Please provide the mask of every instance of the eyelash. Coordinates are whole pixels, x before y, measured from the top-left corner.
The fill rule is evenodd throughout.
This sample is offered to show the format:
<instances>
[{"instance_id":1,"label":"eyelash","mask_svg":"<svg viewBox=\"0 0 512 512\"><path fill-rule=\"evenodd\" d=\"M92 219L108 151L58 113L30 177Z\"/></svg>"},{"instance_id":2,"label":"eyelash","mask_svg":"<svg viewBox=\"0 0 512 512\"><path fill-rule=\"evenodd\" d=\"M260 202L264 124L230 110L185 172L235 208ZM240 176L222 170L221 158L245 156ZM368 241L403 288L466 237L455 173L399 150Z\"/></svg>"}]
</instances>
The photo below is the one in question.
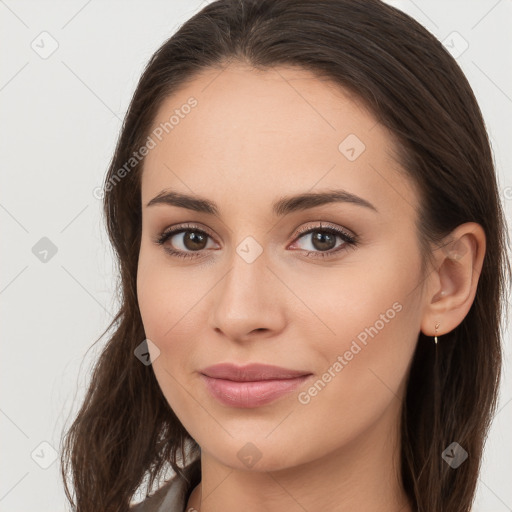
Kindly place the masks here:
<instances>
[{"instance_id":1,"label":"eyelash","mask_svg":"<svg viewBox=\"0 0 512 512\"><path fill-rule=\"evenodd\" d=\"M317 258L328 258L346 249L355 248L358 243L358 238L338 228L331 225L324 225L320 224L319 226L310 226L297 230L294 240L312 232L320 231L325 232L339 236L345 243L335 249L328 251L306 251L308 257ZM209 237L214 238L211 234L195 225L191 224L183 224L171 229L163 231L154 241L157 245L162 246L168 239L177 234L189 231L200 233ZM169 248L170 247L163 247L171 256L186 259L200 257L202 251L194 251L186 252Z\"/></svg>"}]
</instances>

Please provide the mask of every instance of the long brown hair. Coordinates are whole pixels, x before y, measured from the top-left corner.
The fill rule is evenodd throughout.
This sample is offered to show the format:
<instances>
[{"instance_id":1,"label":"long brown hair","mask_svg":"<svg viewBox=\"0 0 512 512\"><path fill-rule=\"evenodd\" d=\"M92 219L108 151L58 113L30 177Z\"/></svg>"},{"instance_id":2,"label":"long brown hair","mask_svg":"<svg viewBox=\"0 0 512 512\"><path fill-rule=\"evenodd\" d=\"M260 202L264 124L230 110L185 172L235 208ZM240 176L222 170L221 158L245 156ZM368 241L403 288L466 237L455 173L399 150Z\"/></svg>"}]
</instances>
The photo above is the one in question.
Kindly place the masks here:
<instances>
[{"instance_id":1,"label":"long brown hair","mask_svg":"<svg viewBox=\"0 0 512 512\"><path fill-rule=\"evenodd\" d=\"M132 98L104 184L104 210L107 229L119 266L120 310L103 334L112 331L97 362L81 409L63 439L62 472L67 497L78 512L127 511L131 498L146 479L148 493L168 465L179 474L187 459L197 458L200 449L173 412L162 393L151 367L140 363L133 352L145 337L135 289L141 232L141 201L140 178L144 160L129 160L145 144L156 113L162 102L206 68L222 69L234 60L263 70L283 65L296 66L332 80L364 102L378 121L390 130L399 149L398 161L420 191L418 235L426 261L431 257L430 243L435 244L458 225L472 221L484 227L487 248L474 302L461 324L439 341L437 359L433 343L420 332L411 367L401 421L401 466L403 485L413 508L423 512L469 512L474 496L484 444L496 405L501 368L501 329L510 264L506 251L508 240L491 151L482 115L470 85L457 63L434 36L405 13L377 0L215 0L181 26L150 59ZM442 451L455 440L470 454L467 460L454 471L441 457ZM75 502L66 481L72 476Z\"/></svg>"}]
</instances>

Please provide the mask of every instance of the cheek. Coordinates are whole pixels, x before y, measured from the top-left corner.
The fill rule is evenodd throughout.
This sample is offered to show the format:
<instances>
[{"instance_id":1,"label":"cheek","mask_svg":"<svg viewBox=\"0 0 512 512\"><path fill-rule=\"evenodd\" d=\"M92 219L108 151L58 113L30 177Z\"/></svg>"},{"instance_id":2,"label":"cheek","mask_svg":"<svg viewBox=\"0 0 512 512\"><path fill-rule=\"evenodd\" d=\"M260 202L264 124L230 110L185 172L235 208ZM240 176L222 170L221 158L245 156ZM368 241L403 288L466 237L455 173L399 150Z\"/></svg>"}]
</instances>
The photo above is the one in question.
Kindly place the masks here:
<instances>
[{"instance_id":1,"label":"cheek","mask_svg":"<svg viewBox=\"0 0 512 512\"><path fill-rule=\"evenodd\" d=\"M182 271L178 268L170 266L162 249L156 250L143 242L140 253L137 277L137 297L142 319L147 337L161 343L168 339L175 337L175 332L178 328L182 329L182 324L187 324L187 313L191 311L201 296L200 287L200 282L190 280L190 274Z\"/></svg>"},{"instance_id":2,"label":"cheek","mask_svg":"<svg viewBox=\"0 0 512 512\"><path fill-rule=\"evenodd\" d=\"M319 373L321 382L309 393L307 389L303 401L318 401L315 394L324 395L324 399L346 404L353 417L377 411L399 392L400 386L405 376L416 345L421 315L421 299L418 285L419 273L419 261L412 251L405 263L402 251L399 257L391 250L382 253L373 261L379 261L380 265L370 262L358 262L337 272L330 272L329 277L321 272L300 281L295 289L297 295L308 298L307 305L315 315L310 315L309 322L305 320L300 328L306 339L317 340L314 346L309 345L319 364L316 369ZM362 411L362 407L369 407L366 413ZM315 288L319 293L312 293Z\"/></svg>"},{"instance_id":3,"label":"cheek","mask_svg":"<svg viewBox=\"0 0 512 512\"><path fill-rule=\"evenodd\" d=\"M208 271L202 273L199 269L193 270L191 266L184 269L169 264L165 256L151 248L141 247L137 279L137 294L139 307L146 337L156 344L160 352L153 365L154 372L167 398L171 402L171 395L176 395L182 381L195 372L200 363L198 359L201 353L198 344L207 337L203 333L206 325L205 318L207 313L208 291L213 288L215 281L208 277Z\"/></svg>"},{"instance_id":4,"label":"cheek","mask_svg":"<svg viewBox=\"0 0 512 512\"><path fill-rule=\"evenodd\" d=\"M336 337L318 339L318 347L311 357L322 363L317 366L317 378L296 398L299 404L295 418L301 426L292 433L303 438L319 438L324 440L322 447L327 452L338 446L348 444L387 414L398 414L408 368L416 345L417 333L416 319L419 310L407 286L399 286L390 282L388 287L372 289L372 293L364 292L365 301L358 301L355 294L348 298L345 294L341 306L334 308L330 317L332 321L331 327L336 331ZM327 339L333 340L324 344Z\"/></svg>"},{"instance_id":5,"label":"cheek","mask_svg":"<svg viewBox=\"0 0 512 512\"><path fill-rule=\"evenodd\" d=\"M327 353L343 351L349 349L352 340L357 339L363 344L377 338L383 340L390 338L403 339L405 333L398 334L404 323L416 324L415 312L419 305L414 303L418 294L416 290L418 282L415 277L418 273L418 266L412 253L407 264L393 256L393 251L384 251L372 254L371 262L358 258L348 260L337 268L320 268L301 273L300 279L291 275L287 276L288 282L294 282L293 290L297 297L304 298L305 308L301 306L298 310L304 310L304 314L294 320L302 322L302 327L317 333L316 338L322 337L324 341L323 345Z\"/></svg>"},{"instance_id":6,"label":"cheek","mask_svg":"<svg viewBox=\"0 0 512 512\"><path fill-rule=\"evenodd\" d=\"M141 250L137 280L137 290L138 302L146 337L152 341L158 348L159 354L157 358L152 360L152 368L158 383L167 401L180 418L187 409L189 397L183 390L186 386L187 375L193 366L190 356L194 337L191 330L198 323L193 321L193 306L198 300L198 289L191 286L190 280L180 279L180 273L171 270L161 263L146 257Z\"/></svg>"}]
</instances>

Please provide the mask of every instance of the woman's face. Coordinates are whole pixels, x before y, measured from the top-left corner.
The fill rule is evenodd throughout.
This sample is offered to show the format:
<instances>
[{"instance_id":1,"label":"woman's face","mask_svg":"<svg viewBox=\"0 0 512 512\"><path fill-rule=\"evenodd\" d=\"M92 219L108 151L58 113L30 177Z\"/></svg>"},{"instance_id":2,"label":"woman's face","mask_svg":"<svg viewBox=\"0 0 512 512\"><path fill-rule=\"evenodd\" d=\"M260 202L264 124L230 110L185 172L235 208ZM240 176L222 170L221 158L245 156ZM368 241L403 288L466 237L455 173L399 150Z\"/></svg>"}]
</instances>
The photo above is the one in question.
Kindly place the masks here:
<instances>
[{"instance_id":1,"label":"woman's face","mask_svg":"<svg viewBox=\"0 0 512 512\"><path fill-rule=\"evenodd\" d=\"M392 142L386 129L340 89L303 70L284 67L264 72L233 65L222 72L208 69L162 105L155 120L142 175L142 236L137 280L138 298L146 335L151 342L154 373L172 409L203 452L226 466L264 470L292 467L370 440L378 446L394 441L406 376L419 332L425 302L419 245L415 225L418 195L391 157ZM301 372L308 377L262 385L265 401L251 385L206 379L201 371L220 362L242 366L259 362ZM193 201L162 199L147 206L153 198L171 192L214 203L216 213L192 207ZM164 232L185 225L187 230L169 236L162 245L155 242ZM316 194L338 191L337 200L326 201ZM208 384L216 384L220 391L215 395ZM310 199L291 199L304 194L313 195ZM282 386L288 392L271 394ZM168 253L173 249L188 259Z\"/></svg>"}]
</instances>

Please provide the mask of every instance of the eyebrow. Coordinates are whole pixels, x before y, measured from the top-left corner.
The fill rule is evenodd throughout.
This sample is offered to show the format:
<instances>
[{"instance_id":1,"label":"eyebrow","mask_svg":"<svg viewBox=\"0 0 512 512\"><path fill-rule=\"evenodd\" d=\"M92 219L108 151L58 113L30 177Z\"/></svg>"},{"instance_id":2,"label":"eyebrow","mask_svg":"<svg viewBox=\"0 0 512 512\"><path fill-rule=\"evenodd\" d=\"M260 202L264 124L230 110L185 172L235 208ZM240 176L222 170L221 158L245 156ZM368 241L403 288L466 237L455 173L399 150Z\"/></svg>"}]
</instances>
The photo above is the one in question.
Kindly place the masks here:
<instances>
[{"instance_id":1,"label":"eyebrow","mask_svg":"<svg viewBox=\"0 0 512 512\"><path fill-rule=\"evenodd\" d=\"M349 203L364 207L378 212L377 208L368 201L358 196L343 190L329 190L324 192L302 193L297 195L280 197L272 206L272 210L275 216L283 216L290 213L304 210L331 203ZM166 204L217 216L219 215L219 208L215 203L205 198L167 190L163 190L146 204L146 208L158 204Z\"/></svg>"}]
</instances>

